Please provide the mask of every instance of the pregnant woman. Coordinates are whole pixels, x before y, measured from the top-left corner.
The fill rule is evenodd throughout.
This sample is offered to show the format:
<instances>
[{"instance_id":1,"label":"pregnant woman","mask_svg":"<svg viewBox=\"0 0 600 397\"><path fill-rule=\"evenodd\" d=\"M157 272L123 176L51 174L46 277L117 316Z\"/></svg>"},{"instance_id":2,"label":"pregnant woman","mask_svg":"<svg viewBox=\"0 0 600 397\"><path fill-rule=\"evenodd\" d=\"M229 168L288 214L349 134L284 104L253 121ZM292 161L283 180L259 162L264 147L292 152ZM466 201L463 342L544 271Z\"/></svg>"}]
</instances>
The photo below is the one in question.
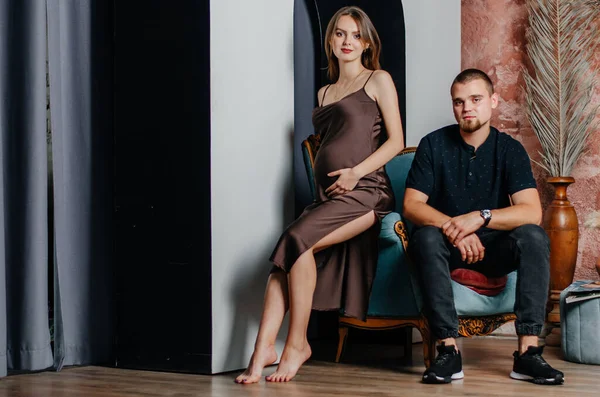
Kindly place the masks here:
<instances>
[{"instance_id":1,"label":"pregnant woman","mask_svg":"<svg viewBox=\"0 0 600 397\"><path fill-rule=\"evenodd\" d=\"M333 83L318 90L318 107L313 110L313 126L321 136L321 145L314 161L314 170L317 199L288 227L279 240L270 259L274 264L267 284L262 317L253 355L246 371L235 379L237 383L254 383L260 380L263 368L276 362L275 340L285 314L290 311L289 331L279 365L275 373L265 378L269 382L285 382L291 380L311 353L306 333L311 310L343 310L345 315L365 320L377 259L377 242L381 219L393 209L395 199L383 166L404 148L403 134L396 90L391 75L380 69L379 60L381 46L379 37L369 17L358 7L344 7L336 12L327 26L325 41L329 78Z\"/></svg>"}]
</instances>

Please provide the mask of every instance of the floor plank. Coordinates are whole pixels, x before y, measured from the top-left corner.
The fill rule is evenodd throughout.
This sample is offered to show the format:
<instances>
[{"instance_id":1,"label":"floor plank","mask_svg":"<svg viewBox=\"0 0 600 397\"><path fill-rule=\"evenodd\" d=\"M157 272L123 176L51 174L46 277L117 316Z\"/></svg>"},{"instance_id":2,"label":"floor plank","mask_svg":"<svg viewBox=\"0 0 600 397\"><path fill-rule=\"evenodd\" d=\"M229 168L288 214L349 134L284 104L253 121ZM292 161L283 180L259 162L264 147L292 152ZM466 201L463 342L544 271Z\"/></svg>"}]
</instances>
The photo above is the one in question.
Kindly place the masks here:
<instances>
[{"instance_id":1,"label":"floor plank","mask_svg":"<svg viewBox=\"0 0 600 397\"><path fill-rule=\"evenodd\" d=\"M510 379L508 375L512 366L512 352L515 348L516 341L512 339L493 337L465 339L459 341L463 356L464 380L447 385L426 385L419 382L423 370L421 345L414 345L412 363L402 364L400 360L392 361L386 356L381 361L353 359L345 363L311 360L302 369L294 381L286 384L274 384L263 381L254 385L237 385L232 381L239 372L209 376L96 367L84 367L68 368L58 373L50 372L10 376L0 380L0 397L55 397L74 396L97 397L142 397L165 396L175 397L204 396L224 397L235 396L268 397L273 396L368 396L372 397L389 396L519 396L543 392L545 396L600 396L600 366L583 365L562 361L559 348L546 348L545 357L552 365L565 372L566 383L562 386L539 386ZM275 366L265 370L265 375L274 372Z\"/></svg>"}]
</instances>

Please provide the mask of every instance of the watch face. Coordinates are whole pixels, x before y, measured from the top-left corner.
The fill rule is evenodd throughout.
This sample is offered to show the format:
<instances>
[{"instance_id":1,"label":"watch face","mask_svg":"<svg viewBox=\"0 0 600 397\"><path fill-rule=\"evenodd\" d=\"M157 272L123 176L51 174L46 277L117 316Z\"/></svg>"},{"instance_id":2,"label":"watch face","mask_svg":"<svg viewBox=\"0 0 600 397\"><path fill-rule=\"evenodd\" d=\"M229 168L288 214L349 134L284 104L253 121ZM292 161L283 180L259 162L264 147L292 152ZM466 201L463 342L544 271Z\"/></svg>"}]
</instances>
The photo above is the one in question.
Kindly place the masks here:
<instances>
[{"instance_id":1,"label":"watch face","mask_svg":"<svg viewBox=\"0 0 600 397\"><path fill-rule=\"evenodd\" d=\"M482 214L487 220L487 218L491 218L491 211L489 210L482 210Z\"/></svg>"}]
</instances>

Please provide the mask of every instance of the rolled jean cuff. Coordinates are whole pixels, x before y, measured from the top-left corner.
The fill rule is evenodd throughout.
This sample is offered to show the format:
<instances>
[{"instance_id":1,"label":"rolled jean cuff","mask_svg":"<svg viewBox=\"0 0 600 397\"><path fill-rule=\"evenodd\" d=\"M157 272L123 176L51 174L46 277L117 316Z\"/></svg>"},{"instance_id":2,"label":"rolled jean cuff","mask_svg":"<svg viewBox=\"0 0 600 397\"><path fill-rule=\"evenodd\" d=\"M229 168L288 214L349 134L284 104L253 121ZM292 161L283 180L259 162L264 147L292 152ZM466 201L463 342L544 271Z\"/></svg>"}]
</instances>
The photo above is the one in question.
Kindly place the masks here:
<instances>
[{"instance_id":1,"label":"rolled jean cuff","mask_svg":"<svg viewBox=\"0 0 600 397\"><path fill-rule=\"evenodd\" d=\"M543 326L539 324L527 324L517 323L516 325L515 323L516 334L519 335L526 335L539 336L541 333Z\"/></svg>"},{"instance_id":2,"label":"rolled jean cuff","mask_svg":"<svg viewBox=\"0 0 600 397\"><path fill-rule=\"evenodd\" d=\"M436 340L440 340L450 338L455 338L455 339L459 337L458 331L454 329L439 329L441 330L437 330L434 334L436 338Z\"/></svg>"}]
</instances>

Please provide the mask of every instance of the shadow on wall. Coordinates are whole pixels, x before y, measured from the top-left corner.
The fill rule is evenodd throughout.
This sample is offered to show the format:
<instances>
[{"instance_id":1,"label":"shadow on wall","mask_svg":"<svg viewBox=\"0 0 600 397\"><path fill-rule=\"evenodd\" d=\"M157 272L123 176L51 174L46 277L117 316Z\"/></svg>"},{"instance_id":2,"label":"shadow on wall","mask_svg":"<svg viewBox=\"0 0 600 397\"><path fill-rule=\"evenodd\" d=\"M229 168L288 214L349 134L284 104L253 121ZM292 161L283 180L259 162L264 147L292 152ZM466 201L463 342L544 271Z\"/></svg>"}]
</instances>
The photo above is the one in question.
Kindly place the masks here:
<instances>
[{"instance_id":1,"label":"shadow on wall","mask_svg":"<svg viewBox=\"0 0 600 397\"><path fill-rule=\"evenodd\" d=\"M270 270L273 265L269 262L269 258L281 234L294 219L294 195L291 156L289 166L284 176L281 204L279 212L282 216L282 225L263 245L247 255L244 261L236 266L237 272L236 278L237 282L232 284L231 299L235 306L232 311L233 315L232 324L225 365L226 368L233 368L241 365L240 369L245 368L250 357L246 353L249 339L253 345L261 318L264 294ZM290 125L288 132L288 154L292 151L294 131ZM287 322L284 322L278 336L287 335ZM248 334L254 332L253 336Z\"/></svg>"}]
</instances>

